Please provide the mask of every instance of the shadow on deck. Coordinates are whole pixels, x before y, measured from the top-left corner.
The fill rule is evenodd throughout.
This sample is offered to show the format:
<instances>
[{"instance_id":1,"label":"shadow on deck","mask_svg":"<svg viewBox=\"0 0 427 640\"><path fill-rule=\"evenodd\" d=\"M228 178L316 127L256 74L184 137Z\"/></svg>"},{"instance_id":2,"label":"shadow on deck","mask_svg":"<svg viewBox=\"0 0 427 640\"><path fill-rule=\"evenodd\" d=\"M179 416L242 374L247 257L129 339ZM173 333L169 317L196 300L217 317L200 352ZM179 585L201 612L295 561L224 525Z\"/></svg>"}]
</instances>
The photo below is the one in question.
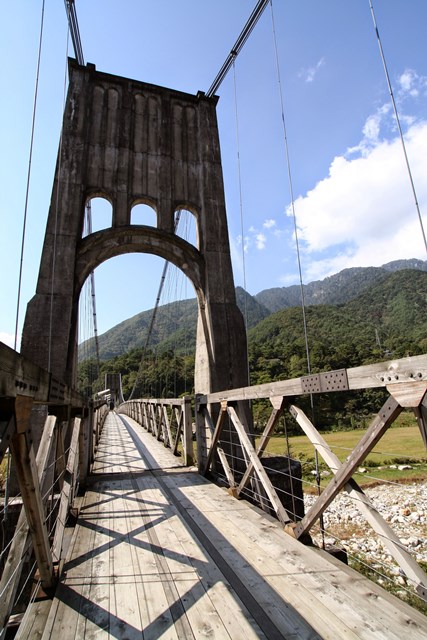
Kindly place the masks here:
<instances>
[{"instance_id":1,"label":"shadow on deck","mask_svg":"<svg viewBox=\"0 0 427 640\"><path fill-rule=\"evenodd\" d=\"M230 638L234 640L254 638L332 638L356 638L410 639L427 638L427 621L424 616L319 549L305 546L285 534L279 523L243 500L238 501L199 475L194 468L184 468L174 456L130 418L110 413L106 420L88 489L82 503L60 583L52 600L41 597L28 609L17 638L144 638Z\"/></svg>"}]
</instances>

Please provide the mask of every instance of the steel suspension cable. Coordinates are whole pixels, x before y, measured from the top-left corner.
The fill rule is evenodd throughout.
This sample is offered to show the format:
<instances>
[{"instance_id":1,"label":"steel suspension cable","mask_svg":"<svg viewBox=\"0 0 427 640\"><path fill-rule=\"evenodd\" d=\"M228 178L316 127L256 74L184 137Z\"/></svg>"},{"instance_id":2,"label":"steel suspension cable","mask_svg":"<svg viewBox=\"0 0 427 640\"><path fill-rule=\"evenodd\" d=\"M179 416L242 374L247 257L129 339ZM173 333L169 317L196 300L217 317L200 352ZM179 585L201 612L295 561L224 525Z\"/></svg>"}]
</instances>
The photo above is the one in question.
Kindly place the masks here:
<instances>
[{"instance_id":1,"label":"steel suspension cable","mask_svg":"<svg viewBox=\"0 0 427 640\"><path fill-rule=\"evenodd\" d=\"M74 0L64 0L65 7L67 15L68 22L74 51L78 64L84 65L84 59L82 46L81 42L79 29L77 15Z\"/></svg>"},{"instance_id":2,"label":"steel suspension cable","mask_svg":"<svg viewBox=\"0 0 427 640\"><path fill-rule=\"evenodd\" d=\"M244 296L244 318L246 333L248 329L248 322L247 299L246 290L247 292L246 273L245 244L244 227L243 202L242 189L241 169L240 150L239 118L238 113L237 88L235 62L233 59L233 76L234 92L235 114L236 137L237 151L237 167L238 175L239 197L240 223L240 228L242 248L242 259L243 279L245 295ZM250 385L250 373L249 362L248 343L246 339L247 362L248 370L247 369L248 378L248 382Z\"/></svg>"},{"instance_id":3,"label":"steel suspension cable","mask_svg":"<svg viewBox=\"0 0 427 640\"><path fill-rule=\"evenodd\" d=\"M151 339L155 321L160 303L160 300L164 286L169 264L170 263L166 260L164 264L159 287L154 307L152 313L149 327L141 358L141 363L130 395L128 401L133 399L137 386L140 381L142 368L144 357ZM176 232L180 220L181 212L179 209L176 215L174 227L174 232Z\"/></svg>"},{"instance_id":4,"label":"steel suspension cable","mask_svg":"<svg viewBox=\"0 0 427 640\"><path fill-rule=\"evenodd\" d=\"M206 93L206 97L211 97L215 94L234 62L253 30L267 5L270 0L259 0L243 29L217 75L212 84Z\"/></svg>"},{"instance_id":5,"label":"steel suspension cable","mask_svg":"<svg viewBox=\"0 0 427 640\"><path fill-rule=\"evenodd\" d=\"M90 274L90 292L92 304L92 313L94 334L96 354L97 368L97 377L99 376L100 368L99 342L98 335L97 318L96 305L95 282L95 276L93 270ZM87 230L89 236L92 232L92 222L91 201L89 200L86 205Z\"/></svg>"},{"instance_id":6,"label":"steel suspension cable","mask_svg":"<svg viewBox=\"0 0 427 640\"><path fill-rule=\"evenodd\" d=\"M36 73L35 87L33 105L32 121L30 141L29 156L26 187L24 211L21 247L19 275L18 280L18 286L15 327L14 346L15 352L17 348L19 318L22 280L25 245L27 220L29 195L34 138L36 117L40 68L43 38L44 24L45 0L42 1L40 28L38 51Z\"/></svg>"},{"instance_id":7,"label":"steel suspension cable","mask_svg":"<svg viewBox=\"0 0 427 640\"><path fill-rule=\"evenodd\" d=\"M277 78L279 91L281 115L288 179L289 188L291 199L291 207L295 239L301 300L301 305L305 347L307 363L307 374L311 375L311 363L308 333L306 306L304 288L302 273L302 265L299 238L295 205L295 200L290 156L284 105L283 93L276 32L273 5L272 0L270 0L271 17ZM320 495L320 468L317 450L315 449L315 457L316 477L318 493ZM315 414L313 394L310 393L310 404L312 421L315 425ZM320 520L322 535L322 542L325 547L323 517L322 513Z\"/></svg>"},{"instance_id":8,"label":"steel suspension cable","mask_svg":"<svg viewBox=\"0 0 427 640\"><path fill-rule=\"evenodd\" d=\"M279 92L282 124L288 179L289 188L291 199L291 207L294 230L297 258L301 299L302 307L303 322L308 375L311 373L311 367L307 325L305 297L302 273L301 259L299 239L295 206L295 201L290 156L285 115L283 94L276 33L272 0L270 0L272 27L277 77Z\"/></svg>"},{"instance_id":9,"label":"steel suspension cable","mask_svg":"<svg viewBox=\"0 0 427 640\"><path fill-rule=\"evenodd\" d=\"M422 218L416 191L405 143L399 115L390 78L383 48L376 19L372 0L369 0L370 9L379 49L384 71L389 92L394 112L401 142L409 179L420 226L425 248L427 254L427 240Z\"/></svg>"}]
</instances>

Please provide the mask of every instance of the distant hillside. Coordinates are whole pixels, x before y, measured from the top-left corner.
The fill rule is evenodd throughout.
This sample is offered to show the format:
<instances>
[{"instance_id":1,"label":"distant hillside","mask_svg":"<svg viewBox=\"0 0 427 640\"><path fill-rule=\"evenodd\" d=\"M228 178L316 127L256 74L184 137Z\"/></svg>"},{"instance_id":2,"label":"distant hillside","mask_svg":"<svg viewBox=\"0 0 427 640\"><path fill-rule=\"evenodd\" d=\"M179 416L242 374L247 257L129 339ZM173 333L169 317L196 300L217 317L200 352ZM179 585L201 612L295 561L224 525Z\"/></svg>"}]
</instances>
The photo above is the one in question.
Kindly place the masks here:
<instances>
[{"instance_id":1,"label":"distant hillside","mask_svg":"<svg viewBox=\"0 0 427 640\"><path fill-rule=\"evenodd\" d=\"M427 263L416 259L391 262L381 267L358 268L346 269L321 281L312 282L304 286L306 305L341 305L350 301L375 286L386 282L390 275L398 272L407 273L406 269L414 269L416 274L424 276L427 271ZM182 354L194 349L197 319L197 304L195 298L159 306L149 347L161 346L161 350L170 349ZM288 287L268 289L252 296L240 287L236 287L236 297L238 305L247 321L248 330L254 328L271 314L285 308L301 306L300 287L296 285ZM152 309L136 315L122 322L103 334L99 336L100 359L107 360L127 352L132 349L144 346L152 316ZM79 348L80 359L86 359L95 355L94 339L82 343ZM378 300L373 302L378 306L383 294L377 293ZM300 315L298 308L295 313Z\"/></svg>"},{"instance_id":2,"label":"distant hillside","mask_svg":"<svg viewBox=\"0 0 427 640\"><path fill-rule=\"evenodd\" d=\"M352 300L342 305L312 305L306 311L308 339L312 371L352 367L392 357L401 357L427 352L427 273L413 269L392 273ZM307 362L301 309L296 307L281 310L269 316L249 332L249 351L254 383L282 378L290 378L307 374Z\"/></svg>"},{"instance_id":3,"label":"distant hillside","mask_svg":"<svg viewBox=\"0 0 427 640\"><path fill-rule=\"evenodd\" d=\"M414 269L427 272L427 261L413 260L401 260L388 263L380 267L354 268L346 269L321 281L315 281L303 286L306 305L331 304L335 305L345 303L358 295L371 286L387 277L390 273L405 269ZM281 309L301 305L301 292L299 284L286 287L267 289L255 295L255 299L272 313Z\"/></svg>"}]
</instances>

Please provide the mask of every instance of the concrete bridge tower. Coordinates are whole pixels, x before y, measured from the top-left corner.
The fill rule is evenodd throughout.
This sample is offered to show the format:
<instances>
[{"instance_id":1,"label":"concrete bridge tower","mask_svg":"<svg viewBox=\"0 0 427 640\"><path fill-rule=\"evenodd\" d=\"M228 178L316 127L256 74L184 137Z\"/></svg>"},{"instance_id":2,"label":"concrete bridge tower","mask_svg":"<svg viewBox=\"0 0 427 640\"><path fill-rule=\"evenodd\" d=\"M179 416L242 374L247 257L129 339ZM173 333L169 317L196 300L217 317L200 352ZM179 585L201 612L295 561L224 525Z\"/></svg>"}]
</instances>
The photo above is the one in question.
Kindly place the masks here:
<instances>
[{"instance_id":1,"label":"concrete bridge tower","mask_svg":"<svg viewBox=\"0 0 427 640\"><path fill-rule=\"evenodd\" d=\"M247 355L244 322L236 302L231 264L216 113L216 98L208 98L202 93L193 95L99 72L90 64L84 67L70 60L70 81L51 201L36 293L28 305L22 339L22 353L68 384L76 382L79 293L88 275L105 260L125 253L140 252L154 254L170 261L182 270L193 284L198 302L197 348L195 378L196 392L202 393L247 385ZM83 237L85 206L89 199L101 196L112 204L113 215L110 227ZM194 213L197 224L198 246L194 246L174 234L174 217L179 208ZM157 226L131 225L131 208L138 203L150 204L157 213ZM138 287L138 280L133 273L127 286Z\"/></svg>"}]
</instances>

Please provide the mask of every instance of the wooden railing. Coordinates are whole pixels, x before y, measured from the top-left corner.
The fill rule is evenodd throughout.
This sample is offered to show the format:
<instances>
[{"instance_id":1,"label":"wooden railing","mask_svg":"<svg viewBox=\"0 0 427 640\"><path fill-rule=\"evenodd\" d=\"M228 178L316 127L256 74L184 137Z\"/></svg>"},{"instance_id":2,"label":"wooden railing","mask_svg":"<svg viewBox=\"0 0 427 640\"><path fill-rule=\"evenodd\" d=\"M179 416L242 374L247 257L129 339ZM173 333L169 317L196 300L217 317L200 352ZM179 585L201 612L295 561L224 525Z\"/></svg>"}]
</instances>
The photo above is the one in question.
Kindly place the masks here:
<instances>
[{"instance_id":1,"label":"wooden railing","mask_svg":"<svg viewBox=\"0 0 427 640\"><path fill-rule=\"evenodd\" d=\"M155 437L159 441L163 442L164 446L171 449L174 455L180 455L179 447L182 447L183 464L190 466L194 464L191 397L187 396L179 399L138 399L125 402L118 408L118 412L127 415L136 421Z\"/></svg>"},{"instance_id":2,"label":"wooden railing","mask_svg":"<svg viewBox=\"0 0 427 640\"><path fill-rule=\"evenodd\" d=\"M231 493L237 497L243 496L248 483L254 480L259 483L286 532L299 539L309 532L341 490L345 489L355 500L355 504L375 531L379 534L389 552L413 584L421 597L427 601L427 576L368 499L353 477L359 467L404 408L412 408L416 416L423 440L427 445L427 354L345 370L332 371L289 380L197 396L196 401L196 421L198 460L199 471L204 475L208 474L214 465L221 465ZM279 420L287 411L291 414L331 470L332 478L308 512L299 520L285 508L261 461L269 440ZM312 422L298 405L298 398L312 394L323 394L371 388L386 388L389 396L346 461L341 463ZM272 406L271 414L256 448L250 427L240 404L257 399L269 399ZM232 433L236 434L240 453L233 463L232 442L237 442ZM228 436L222 440L222 433L227 423Z\"/></svg>"},{"instance_id":3,"label":"wooden railing","mask_svg":"<svg viewBox=\"0 0 427 640\"><path fill-rule=\"evenodd\" d=\"M0 463L6 454L10 455L12 464L12 481L17 486L12 496L4 497L3 512L8 508L7 500L22 505L15 531L5 546L2 555L3 572L0 581L0 637L4 636L4 629L15 602L25 558L33 551L39 579L44 589L48 590L55 586L59 564L63 561L63 546L66 521L79 485L84 486L106 413L106 407L92 407L77 393L5 345L0 342Z\"/></svg>"}]
</instances>

